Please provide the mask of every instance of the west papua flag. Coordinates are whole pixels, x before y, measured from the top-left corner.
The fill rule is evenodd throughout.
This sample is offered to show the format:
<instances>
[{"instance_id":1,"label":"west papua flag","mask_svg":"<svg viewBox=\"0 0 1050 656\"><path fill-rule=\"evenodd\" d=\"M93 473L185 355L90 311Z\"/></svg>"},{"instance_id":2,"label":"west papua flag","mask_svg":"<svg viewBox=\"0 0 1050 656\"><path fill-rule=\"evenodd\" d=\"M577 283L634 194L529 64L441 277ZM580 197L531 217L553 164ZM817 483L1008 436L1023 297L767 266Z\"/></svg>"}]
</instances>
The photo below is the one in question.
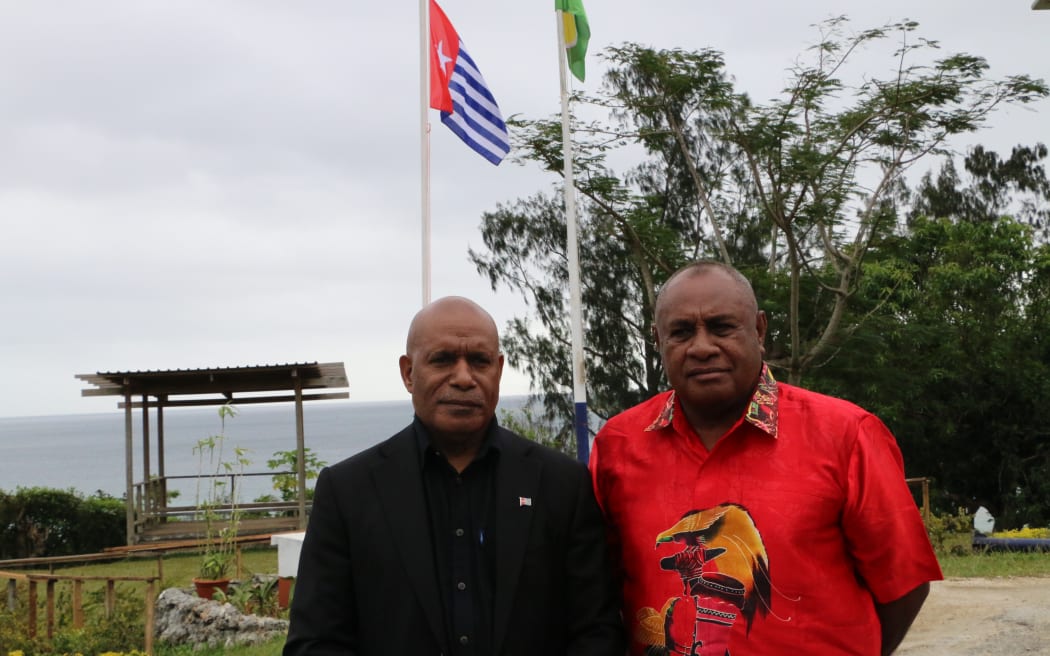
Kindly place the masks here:
<instances>
[{"instance_id":1,"label":"west papua flag","mask_svg":"<svg viewBox=\"0 0 1050 656\"><path fill-rule=\"evenodd\" d=\"M430 31L431 41L430 64L430 106L441 111L441 121L471 148L497 166L510 151L509 135L499 109L479 70L465 49L463 42L444 13L434 0L430 0Z\"/></svg>"}]
</instances>

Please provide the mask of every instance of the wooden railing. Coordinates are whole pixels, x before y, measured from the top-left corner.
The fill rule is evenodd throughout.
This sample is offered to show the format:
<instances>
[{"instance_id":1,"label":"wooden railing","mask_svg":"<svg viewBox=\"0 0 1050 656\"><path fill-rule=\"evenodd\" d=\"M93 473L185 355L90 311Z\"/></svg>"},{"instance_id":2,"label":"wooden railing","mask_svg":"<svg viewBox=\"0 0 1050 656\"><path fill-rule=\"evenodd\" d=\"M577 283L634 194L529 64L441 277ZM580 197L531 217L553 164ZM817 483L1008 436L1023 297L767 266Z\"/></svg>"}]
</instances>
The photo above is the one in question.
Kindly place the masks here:
<instances>
[{"instance_id":1,"label":"wooden railing","mask_svg":"<svg viewBox=\"0 0 1050 656\"><path fill-rule=\"evenodd\" d=\"M144 583L145 587L145 607L144 650L146 654L152 654L155 629L156 586L160 576L139 577L127 576L86 576L0 571L0 579L7 579L7 606L12 613L18 609L17 594L20 581L27 586L27 631L30 638L36 637L39 632L39 595L38 586L43 582L45 589L44 607L46 638L53 639L56 627L56 584L70 583L72 587L71 603L72 627L78 630L84 626L84 584L90 582L104 582L104 606L106 617L110 617L116 609L116 582Z\"/></svg>"},{"instance_id":2,"label":"wooden railing","mask_svg":"<svg viewBox=\"0 0 1050 656\"><path fill-rule=\"evenodd\" d=\"M152 654L156 621L155 614L158 582L163 579L163 558L165 554L201 548L201 539L189 539L109 547L101 553L50 557L39 557L0 561L0 568L47 568L47 572L0 571L0 580L7 579L7 608L13 612L18 611L17 592L20 583L27 588L28 633L34 638L39 632L40 583L45 585L45 603L44 610L46 635L50 639L54 634L57 615L56 607L57 597L55 589L57 584L68 583L72 585L71 606L72 624L74 628L82 628L84 623L84 584L90 582L105 582L104 607L107 618L114 612L116 605L116 582L137 582L145 584L145 604L143 613L145 624L145 653ZM107 560L126 559L130 557L152 557L156 559L156 574L148 577L59 575L54 573L54 567ZM272 534L239 535L235 540L235 570L237 578L242 575L242 547L246 545L270 545Z\"/></svg>"},{"instance_id":3,"label":"wooden railing","mask_svg":"<svg viewBox=\"0 0 1050 656\"><path fill-rule=\"evenodd\" d=\"M921 511L925 524L929 526L931 512L930 503L929 478L925 477L919 477L915 478L907 478L906 481L908 485L921 484L921 490L922 498Z\"/></svg>"},{"instance_id":4,"label":"wooden railing","mask_svg":"<svg viewBox=\"0 0 1050 656\"><path fill-rule=\"evenodd\" d=\"M203 534L203 524L198 518L202 510L196 505L169 505L167 494L169 481L192 480L200 478L228 478L228 488L232 497L237 494L238 479L255 476L271 477L278 474L290 474L295 472L277 472L269 471L208 475L169 475L134 484L133 495L133 530L137 541L169 540ZM241 515L238 533L272 533L305 528L306 518L301 516L298 501L275 501L261 502L240 502L236 504L220 504L210 510L227 519L235 512ZM308 514L312 503L307 499L305 509Z\"/></svg>"}]
</instances>

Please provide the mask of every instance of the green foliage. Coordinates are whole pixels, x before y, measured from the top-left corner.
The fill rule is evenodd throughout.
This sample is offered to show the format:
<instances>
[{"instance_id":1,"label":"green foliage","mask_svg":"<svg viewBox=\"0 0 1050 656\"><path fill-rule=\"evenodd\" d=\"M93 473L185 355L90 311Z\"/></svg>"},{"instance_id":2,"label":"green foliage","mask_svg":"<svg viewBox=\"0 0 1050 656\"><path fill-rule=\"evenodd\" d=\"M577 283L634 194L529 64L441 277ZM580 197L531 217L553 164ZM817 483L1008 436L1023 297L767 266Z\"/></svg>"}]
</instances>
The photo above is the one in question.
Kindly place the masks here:
<instances>
[{"instance_id":1,"label":"green foliage","mask_svg":"<svg viewBox=\"0 0 1050 656\"><path fill-rule=\"evenodd\" d=\"M5 654L9 651L22 651L25 656L60 654L101 654L109 652L131 653L144 647L144 631L143 600L141 590L125 585L117 584L113 612L107 616L104 609L104 589L86 590L84 601L85 622L83 628L77 629L72 627L71 606L68 592L63 591L56 602L56 628L53 638L48 640L41 624L37 626L37 637L29 638L26 620L27 610L20 606L13 612L8 610L6 604L0 607L0 653ZM38 623L45 617L44 599L38 600ZM24 604L24 593L18 600Z\"/></svg>"},{"instance_id":2,"label":"green foliage","mask_svg":"<svg viewBox=\"0 0 1050 656\"><path fill-rule=\"evenodd\" d=\"M844 396L879 414L897 436L910 474L935 477L941 492L932 499L936 510L988 507L1001 527L1050 523L1050 391L1050 247L1037 236L1036 220L1050 208L1050 186L1040 162L1046 155L1045 147L1017 148L1007 161L976 147L966 159L967 180L962 180L949 160L936 178L927 176L914 194L909 221L902 233L877 242L855 298L854 310L868 315L866 326L842 342L835 362L815 373L810 384L823 391ZM1009 208L1029 211L1027 221L999 214Z\"/></svg>"},{"instance_id":3,"label":"green foliage","mask_svg":"<svg viewBox=\"0 0 1050 656\"><path fill-rule=\"evenodd\" d=\"M1050 528L1044 528L1022 527L1024 528L993 532L990 537L999 538L1024 539L1050 539Z\"/></svg>"},{"instance_id":4,"label":"green foliage","mask_svg":"<svg viewBox=\"0 0 1050 656\"><path fill-rule=\"evenodd\" d=\"M977 129L998 105L1030 103L1048 95L1046 84L1023 75L990 80L985 60L966 53L935 57L936 42L916 36L917 24L909 21L851 33L843 17L822 23L819 43L796 61L782 95L768 102L756 103L735 86L720 52L653 49L629 43L605 51L609 71L598 94L575 99L607 115L607 121L574 122L575 186L580 197L579 238L589 407L603 419L659 391L664 377L651 337L655 295L667 276L687 261L708 257L734 264L753 279L770 319L769 361L786 381L798 383L840 356L845 344L858 334L875 342L881 335L864 329L903 282L904 274L880 296L861 293L872 254L901 227L905 170L928 155L945 152L948 137ZM564 211L560 194L539 194L497 207L482 217L482 249L469 252L472 262L493 287L522 295L532 308L530 317L512 319L502 332L509 364L527 373L541 394L546 420L555 422L558 444L572 440L571 366ZM563 168L559 120L516 120L511 123L519 157L558 175ZM861 50L886 54L886 66L855 71L853 56ZM1017 159L1009 170L1032 170L1033 160ZM635 166L620 172L611 163L634 157Z\"/></svg>"},{"instance_id":5,"label":"green foliage","mask_svg":"<svg viewBox=\"0 0 1050 656\"><path fill-rule=\"evenodd\" d=\"M0 491L0 559L67 555L100 551L104 548L121 544L125 542L125 503L99 490L88 498L71 489L65 490L38 487L20 488L11 493Z\"/></svg>"},{"instance_id":6,"label":"green foliage","mask_svg":"<svg viewBox=\"0 0 1050 656\"><path fill-rule=\"evenodd\" d=\"M532 397L529 402L516 411L504 411L500 414L499 421L501 426L533 441L561 451L569 455L576 455L574 442L563 439L558 428L537 412L538 400Z\"/></svg>"},{"instance_id":7,"label":"green foliage","mask_svg":"<svg viewBox=\"0 0 1050 656\"><path fill-rule=\"evenodd\" d=\"M0 654L5 654L9 651L22 651L28 653L33 649L32 642L28 637L26 619L27 615L17 609L12 613L4 603L0 608Z\"/></svg>"},{"instance_id":8,"label":"green foliage","mask_svg":"<svg viewBox=\"0 0 1050 656\"><path fill-rule=\"evenodd\" d=\"M938 555L968 553L972 548L973 526L973 516L963 508L959 507L955 514L940 514L932 513L926 525L927 531L933 546Z\"/></svg>"},{"instance_id":9,"label":"green foliage","mask_svg":"<svg viewBox=\"0 0 1050 656\"><path fill-rule=\"evenodd\" d=\"M224 578L235 554L239 524L242 512L239 507L238 479L250 463L246 449L236 446L232 447L232 457L227 457L225 427L226 419L236 416L237 410L230 404L224 404L218 408L221 429L219 433L199 440L192 450L198 455L199 467L197 485L195 518L204 522L205 528L200 545L200 557L199 578L213 580ZM230 484L227 488L227 478Z\"/></svg>"},{"instance_id":10,"label":"green foliage","mask_svg":"<svg viewBox=\"0 0 1050 656\"><path fill-rule=\"evenodd\" d=\"M286 612L279 608L277 595L278 591L278 578L272 575L262 576L257 575L245 582L232 584L227 593L217 591L214 598L221 603L229 603L243 613L272 617L280 617Z\"/></svg>"},{"instance_id":11,"label":"green foliage","mask_svg":"<svg viewBox=\"0 0 1050 656\"><path fill-rule=\"evenodd\" d=\"M298 479L296 473L275 473L272 477L273 489L278 492L282 501L293 501L298 499ZM267 461L268 469L275 471L298 471L298 450L275 451L272 458ZM317 478L320 471L327 463L321 461L309 447L304 447L306 481L311 481ZM308 482L307 493L307 498L312 499L313 491Z\"/></svg>"}]
</instances>

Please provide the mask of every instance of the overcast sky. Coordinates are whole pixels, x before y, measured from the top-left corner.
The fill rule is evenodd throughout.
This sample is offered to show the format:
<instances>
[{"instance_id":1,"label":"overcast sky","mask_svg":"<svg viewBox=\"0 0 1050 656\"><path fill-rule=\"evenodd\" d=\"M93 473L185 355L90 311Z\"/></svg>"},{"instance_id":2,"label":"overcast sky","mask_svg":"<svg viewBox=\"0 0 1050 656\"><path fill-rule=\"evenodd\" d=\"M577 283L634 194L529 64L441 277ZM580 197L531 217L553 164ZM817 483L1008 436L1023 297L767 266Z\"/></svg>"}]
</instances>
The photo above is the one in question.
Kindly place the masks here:
<instances>
[{"instance_id":1,"label":"overcast sky","mask_svg":"<svg viewBox=\"0 0 1050 656\"><path fill-rule=\"evenodd\" d=\"M418 24L418 2L219 0L0 1L0 416L113 411L114 397L82 398L77 373L318 361L345 361L354 401L407 399L396 369L408 322L421 303ZM840 1L588 0L592 53L627 40L663 48L720 49L739 87L760 102L777 94L795 57L817 38L811 24L843 12L859 30L906 17L921 22L921 35L939 40L945 53L963 51L987 57L995 77L1019 72L1050 79L1050 11L1032 11L1030 0L924 0ZM434 114L432 143L433 295L466 294L490 310L499 325L525 311L524 303L507 292L493 293L467 260L467 248L480 248L479 217L499 204L553 188L557 181L530 167L488 164L451 135ZM484 74L505 116L547 117L559 111L553 2L446 0L441 4ZM998 112L987 129L955 143L960 150L979 142L1006 153L1015 144L1050 140L1047 102ZM527 378L507 370L503 393L527 393ZM585 89L597 90L604 67L592 54Z\"/></svg>"}]
</instances>

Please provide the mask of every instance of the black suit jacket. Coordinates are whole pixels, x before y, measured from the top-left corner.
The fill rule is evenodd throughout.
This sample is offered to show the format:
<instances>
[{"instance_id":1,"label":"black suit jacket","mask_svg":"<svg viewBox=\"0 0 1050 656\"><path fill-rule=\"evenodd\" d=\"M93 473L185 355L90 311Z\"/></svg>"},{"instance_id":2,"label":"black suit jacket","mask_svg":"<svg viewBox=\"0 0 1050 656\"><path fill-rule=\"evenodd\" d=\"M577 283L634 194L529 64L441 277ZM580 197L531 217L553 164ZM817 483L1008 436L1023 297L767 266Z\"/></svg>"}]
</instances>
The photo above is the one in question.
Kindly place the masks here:
<instances>
[{"instance_id":1,"label":"black suit jacket","mask_svg":"<svg viewBox=\"0 0 1050 656\"><path fill-rule=\"evenodd\" d=\"M445 653L452 637L446 635L417 442L411 425L388 440L322 471L316 483L313 507L302 549L291 610L291 624L283 655L350 654L357 656L436 656ZM493 615L493 653L509 656L623 656L626 650L620 613L620 591L611 574L604 527L586 467L569 457L500 428L501 449L496 476L496 573Z\"/></svg>"}]
</instances>

